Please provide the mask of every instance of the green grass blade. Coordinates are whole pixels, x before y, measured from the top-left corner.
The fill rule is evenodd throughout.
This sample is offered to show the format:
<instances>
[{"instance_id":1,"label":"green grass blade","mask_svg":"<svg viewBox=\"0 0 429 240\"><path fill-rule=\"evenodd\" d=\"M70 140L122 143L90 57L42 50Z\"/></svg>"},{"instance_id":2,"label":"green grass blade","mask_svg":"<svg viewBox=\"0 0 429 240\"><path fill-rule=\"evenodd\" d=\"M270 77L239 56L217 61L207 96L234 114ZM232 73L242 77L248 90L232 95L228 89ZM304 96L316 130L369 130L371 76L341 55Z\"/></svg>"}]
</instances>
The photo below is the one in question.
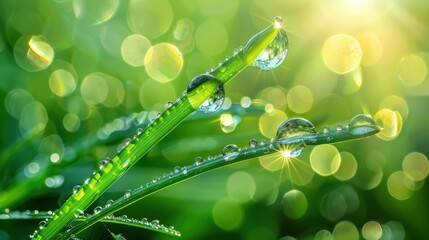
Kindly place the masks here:
<instances>
[{"instance_id":1,"label":"green grass blade","mask_svg":"<svg viewBox=\"0 0 429 240\"><path fill-rule=\"evenodd\" d=\"M130 142L108 163L103 168L96 172L88 182L82 185L80 189L67 200L40 231L36 231L34 239L51 239L61 232L65 226L75 219L75 214L80 211L84 210L90 205L115 182L131 167L148 151L187 117L191 113L216 92L220 83L215 81L207 81L180 98L141 133L134 136L137 136ZM249 61L254 60L260 52L262 52L275 37L279 30L272 25L257 34L257 39L252 40L245 46L246 54L242 50L226 61L213 71L212 75L216 77L223 83L230 81L233 77L249 65Z\"/></svg>"},{"instance_id":2,"label":"green grass blade","mask_svg":"<svg viewBox=\"0 0 429 240\"><path fill-rule=\"evenodd\" d=\"M364 126L348 126L340 129L334 128L330 131L322 130L314 134L301 136L297 136L279 140L263 141L259 144L243 148L230 154L221 154L209 159L181 168L176 168L171 172L162 177L156 178L158 181L153 181L127 194L115 201L107 207L101 209L97 214L93 214L84 221L78 224L60 238L64 239L70 236L70 234L77 234L95 223L101 219L142 199L162 189L215 169L231 164L261 156L283 151L288 150L292 150L298 147L309 145L317 145L329 143L333 143L362 138L373 135L379 132L379 128L375 125L366 125Z\"/></svg>"}]
</instances>

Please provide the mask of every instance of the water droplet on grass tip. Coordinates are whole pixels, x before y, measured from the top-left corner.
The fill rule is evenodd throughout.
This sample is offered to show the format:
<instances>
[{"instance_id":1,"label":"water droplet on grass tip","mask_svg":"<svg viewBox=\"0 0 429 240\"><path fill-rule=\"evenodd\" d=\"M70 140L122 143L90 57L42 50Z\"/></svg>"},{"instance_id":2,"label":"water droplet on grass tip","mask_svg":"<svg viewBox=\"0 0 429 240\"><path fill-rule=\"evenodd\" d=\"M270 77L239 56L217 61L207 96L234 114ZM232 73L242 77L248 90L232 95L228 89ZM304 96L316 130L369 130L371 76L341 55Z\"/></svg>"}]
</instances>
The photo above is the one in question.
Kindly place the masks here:
<instances>
[{"instance_id":1,"label":"water droplet on grass tip","mask_svg":"<svg viewBox=\"0 0 429 240\"><path fill-rule=\"evenodd\" d=\"M273 23L276 28L281 28L283 23L283 19L279 16L276 16L274 19Z\"/></svg>"},{"instance_id":2,"label":"water droplet on grass tip","mask_svg":"<svg viewBox=\"0 0 429 240\"><path fill-rule=\"evenodd\" d=\"M284 29L282 29L280 24L276 37L273 40L258 56L253 63L253 66L257 67L263 70L271 70L279 66L285 59L287 55L288 49L288 40L287 35ZM279 21L275 22L276 25Z\"/></svg>"},{"instance_id":3,"label":"water droplet on grass tip","mask_svg":"<svg viewBox=\"0 0 429 240\"><path fill-rule=\"evenodd\" d=\"M239 149L236 145L232 144L229 144L223 148L222 153L224 157L224 159L228 161L228 160L232 160L236 158L237 157L239 153Z\"/></svg>"},{"instance_id":4,"label":"water droplet on grass tip","mask_svg":"<svg viewBox=\"0 0 429 240\"><path fill-rule=\"evenodd\" d=\"M197 110L205 113L209 113L214 112L220 109L224 101L225 97L225 92L223 83L219 80L213 76L208 74L202 74L192 79L188 86L187 91L188 94L195 89L204 83L208 81L214 81L218 82L219 86L213 95L209 97L206 101L203 102Z\"/></svg>"},{"instance_id":5,"label":"water droplet on grass tip","mask_svg":"<svg viewBox=\"0 0 429 240\"><path fill-rule=\"evenodd\" d=\"M277 130L276 136L275 140L282 140L288 138L300 136L303 136L314 135L316 132L314 125L309 121L305 119L301 118L291 118L282 123Z\"/></svg>"},{"instance_id":6,"label":"water droplet on grass tip","mask_svg":"<svg viewBox=\"0 0 429 240\"><path fill-rule=\"evenodd\" d=\"M80 190L81 186L79 185L77 185L73 187L73 194L75 194Z\"/></svg>"}]
</instances>

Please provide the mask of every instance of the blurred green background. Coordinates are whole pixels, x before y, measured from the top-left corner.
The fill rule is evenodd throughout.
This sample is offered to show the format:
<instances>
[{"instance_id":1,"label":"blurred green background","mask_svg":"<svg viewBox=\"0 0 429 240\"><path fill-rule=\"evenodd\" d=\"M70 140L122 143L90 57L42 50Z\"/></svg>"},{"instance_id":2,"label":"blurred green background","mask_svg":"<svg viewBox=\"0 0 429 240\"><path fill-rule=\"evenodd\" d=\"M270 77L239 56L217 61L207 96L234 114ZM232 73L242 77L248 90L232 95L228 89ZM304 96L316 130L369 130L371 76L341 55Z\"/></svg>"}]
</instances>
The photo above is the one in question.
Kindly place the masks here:
<instances>
[{"instance_id":1,"label":"blurred green background","mask_svg":"<svg viewBox=\"0 0 429 240\"><path fill-rule=\"evenodd\" d=\"M313 122L319 130L325 125L345 124L352 116L362 113L371 114L384 130L376 137L338 144L307 148L298 159L283 159L276 156L265 156L208 173L155 194L123 210L117 214L137 218L159 219L165 225L172 225L182 232L183 239L415 239L429 239L429 189L425 183L429 170L427 108L429 91L428 2L420 0L401 1L397 0L266 1L248 0L125 0L88 1L80 0L0 0L0 149L5 150L21 138L39 129L44 130L6 163L1 163L0 191L11 189L18 183L37 176L44 168L55 165L74 151L73 144L84 136L100 137L100 128L110 132L122 127L125 121L114 119L144 110L144 116L150 119L163 109L166 102L180 96L191 79L215 66L247 41L251 36L269 25L275 16L282 16L289 39L289 51L285 63L271 72L249 67L226 86L226 99L223 113L184 122L98 200L96 204L104 204L107 199L120 197L126 189L134 189L178 165L190 165L196 156L206 157L221 152L222 147L230 143L245 147L250 139L272 138L278 125L287 118L304 117ZM24 210L28 209L49 210L57 209L71 193L72 186L83 182L97 166L98 161L115 153L118 141L90 149L75 163L59 170L26 193L24 198L11 204L10 209ZM131 239L165 239L169 236L130 227L98 224L78 236L84 239L111 239L108 229ZM0 223L0 239L24 239L39 225L37 220L13 220ZM258 115L227 111L231 103L247 108L251 105L263 107L265 113Z\"/></svg>"}]
</instances>

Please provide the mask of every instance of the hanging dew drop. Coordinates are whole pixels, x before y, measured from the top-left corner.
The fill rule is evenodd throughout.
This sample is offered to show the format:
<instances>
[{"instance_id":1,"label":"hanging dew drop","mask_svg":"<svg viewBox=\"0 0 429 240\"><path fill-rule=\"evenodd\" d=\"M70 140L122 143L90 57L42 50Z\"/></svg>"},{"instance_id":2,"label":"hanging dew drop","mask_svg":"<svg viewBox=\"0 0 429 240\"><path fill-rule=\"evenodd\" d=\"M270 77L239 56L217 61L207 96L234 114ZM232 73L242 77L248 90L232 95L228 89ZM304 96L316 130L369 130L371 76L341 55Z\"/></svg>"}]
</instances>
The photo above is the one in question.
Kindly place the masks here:
<instances>
[{"instance_id":1,"label":"hanging dew drop","mask_svg":"<svg viewBox=\"0 0 429 240\"><path fill-rule=\"evenodd\" d=\"M314 125L309 121L305 119L301 118L291 118L282 123L277 130L275 140L283 140L288 138L304 136L308 136L315 135L316 131Z\"/></svg>"},{"instance_id":2,"label":"hanging dew drop","mask_svg":"<svg viewBox=\"0 0 429 240\"><path fill-rule=\"evenodd\" d=\"M285 30L281 28L283 20L279 17L275 17L273 25L278 29L278 33L274 39L257 57L253 63L253 66L257 67L263 70L271 70L279 66L285 59L287 55L288 51L288 40L287 35Z\"/></svg>"},{"instance_id":3,"label":"hanging dew drop","mask_svg":"<svg viewBox=\"0 0 429 240\"><path fill-rule=\"evenodd\" d=\"M225 97L225 91L222 82L213 76L208 74L202 74L192 79L188 86L187 91L188 94L195 89L204 83L208 81L215 81L217 82L219 86L215 92L214 94L201 104L197 110L202 112L205 113L211 113L216 111L220 109L224 101Z\"/></svg>"},{"instance_id":4,"label":"hanging dew drop","mask_svg":"<svg viewBox=\"0 0 429 240\"><path fill-rule=\"evenodd\" d=\"M230 145L225 146L222 151L222 156L223 154L224 158L226 161L235 159L238 155L239 153L239 149L236 145L232 144L228 144Z\"/></svg>"}]
</instances>

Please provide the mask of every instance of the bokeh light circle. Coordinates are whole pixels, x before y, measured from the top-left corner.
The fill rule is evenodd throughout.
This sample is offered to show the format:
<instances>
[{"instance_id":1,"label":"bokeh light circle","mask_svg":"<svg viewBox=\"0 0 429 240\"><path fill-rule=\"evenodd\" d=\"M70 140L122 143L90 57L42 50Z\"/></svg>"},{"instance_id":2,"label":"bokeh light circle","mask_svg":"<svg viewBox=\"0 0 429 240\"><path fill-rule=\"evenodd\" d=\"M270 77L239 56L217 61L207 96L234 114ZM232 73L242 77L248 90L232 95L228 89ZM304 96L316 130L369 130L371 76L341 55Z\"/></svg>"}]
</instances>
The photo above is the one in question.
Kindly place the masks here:
<instances>
[{"instance_id":1,"label":"bokeh light circle","mask_svg":"<svg viewBox=\"0 0 429 240\"><path fill-rule=\"evenodd\" d=\"M217 201L213 207L212 212L212 216L215 223L218 227L225 231L231 231L239 228L242 223L244 216L244 212L240 205L233 201L228 198L222 198Z\"/></svg>"},{"instance_id":2,"label":"bokeh light circle","mask_svg":"<svg viewBox=\"0 0 429 240\"><path fill-rule=\"evenodd\" d=\"M399 112L391 110L391 109L384 108L380 110L374 115L374 120L377 125L381 128L380 132L376 135L380 138L386 141L392 140L396 138L400 133L402 128L402 118Z\"/></svg>"},{"instance_id":3,"label":"bokeh light circle","mask_svg":"<svg viewBox=\"0 0 429 240\"><path fill-rule=\"evenodd\" d=\"M169 82L175 79L180 73L182 69L183 65L183 59L182 54L179 49L175 46L171 44L167 43L161 43L150 47L145 56L144 61L145 68L148 75L155 80L162 83Z\"/></svg>"},{"instance_id":4,"label":"bokeh light circle","mask_svg":"<svg viewBox=\"0 0 429 240\"><path fill-rule=\"evenodd\" d=\"M343 74L351 72L356 69L359 65L362 57L362 50L358 41L353 37L349 35L343 34L337 34L332 36L326 40L322 49L322 56L325 64L328 68L334 72L339 74Z\"/></svg>"},{"instance_id":5,"label":"bokeh light circle","mask_svg":"<svg viewBox=\"0 0 429 240\"><path fill-rule=\"evenodd\" d=\"M296 85L290 89L287 95L287 102L290 109L296 113L302 114L303 113L308 112L311 108L313 104L313 95L310 89L304 86L300 85Z\"/></svg>"},{"instance_id":6,"label":"bokeh light circle","mask_svg":"<svg viewBox=\"0 0 429 240\"><path fill-rule=\"evenodd\" d=\"M404 200L409 199L412 195L413 193L412 188L414 188L414 181L406 174L402 171L396 171L390 175L387 181L387 188L391 196L398 200Z\"/></svg>"},{"instance_id":7,"label":"bokeh light circle","mask_svg":"<svg viewBox=\"0 0 429 240\"><path fill-rule=\"evenodd\" d=\"M332 145L328 144L320 145L314 147L310 155L310 163L313 170L317 173L322 176L328 176L333 174L339 169L341 162L341 156L338 151L337 148Z\"/></svg>"},{"instance_id":8,"label":"bokeh light circle","mask_svg":"<svg viewBox=\"0 0 429 240\"><path fill-rule=\"evenodd\" d=\"M415 181L419 181L423 180L428 176L429 172L429 162L427 156L419 152L413 152L408 154L407 154L403 160L402 165L403 170L411 179Z\"/></svg>"},{"instance_id":9,"label":"bokeh light circle","mask_svg":"<svg viewBox=\"0 0 429 240\"><path fill-rule=\"evenodd\" d=\"M117 10L120 2L119 0L110 0L98 1L94 0L90 1L84 0L73 0L73 7L74 13L76 18L85 22L96 25L103 23L109 20L113 17Z\"/></svg>"},{"instance_id":10,"label":"bokeh light circle","mask_svg":"<svg viewBox=\"0 0 429 240\"><path fill-rule=\"evenodd\" d=\"M338 223L337 223L332 233L334 240L348 239L346 240L359 240L359 232L355 225L351 222L347 221L342 221Z\"/></svg>"},{"instance_id":11,"label":"bokeh light circle","mask_svg":"<svg viewBox=\"0 0 429 240\"><path fill-rule=\"evenodd\" d=\"M70 132L76 132L80 127L81 122L80 117L73 113L68 113L64 116L63 121L63 125L66 130Z\"/></svg>"},{"instance_id":12,"label":"bokeh light circle","mask_svg":"<svg viewBox=\"0 0 429 240\"><path fill-rule=\"evenodd\" d=\"M270 112L265 112L259 119L259 129L260 131L265 137L270 138L274 138L278 127L282 123L287 119L287 118L286 114L282 111L275 109L274 109Z\"/></svg>"},{"instance_id":13,"label":"bokeh light circle","mask_svg":"<svg viewBox=\"0 0 429 240\"><path fill-rule=\"evenodd\" d=\"M81 93L82 97L86 103L90 105L94 105L102 103L107 97L108 93L108 86L104 78L98 74L91 74L87 76L86 76L83 81L81 85Z\"/></svg>"},{"instance_id":14,"label":"bokeh light circle","mask_svg":"<svg viewBox=\"0 0 429 240\"><path fill-rule=\"evenodd\" d=\"M307 200L305 194L298 190L294 189L285 193L282 199L282 201L283 211L285 215L292 219L298 219L300 218L306 213L308 205Z\"/></svg>"},{"instance_id":15,"label":"bokeh light circle","mask_svg":"<svg viewBox=\"0 0 429 240\"><path fill-rule=\"evenodd\" d=\"M378 222L374 221L369 221L365 223L362 228L362 234L365 239L370 240L377 240L381 238L383 233L381 225Z\"/></svg>"},{"instance_id":16,"label":"bokeh light circle","mask_svg":"<svg viewBox=\"0 0 429 240\"><path fill-rule=\"evenodd\" d=\"M407 86L416 86L423 82L425 80L427 73L427 65L423 59L419 56L414 54L410 54L401 58L399 62L398 68L398 72L399 78L404 85Z\"/></svg>"},{"instance_id":17,"label":"bokeh light circle","mask_svg":"<svg viewBox=\"0 0 429 240\"><path fill-rule=\"evenodd\" d=\"M123 60L128 64L134 67L144 66L144 59L147 52L151 46L151 44L149 40L145 37L141 35L137 34L132 34L125 38L121 46L121 55Z\"/></svg>"},{"instance_id":18,"label":"bokeh light circle","mask_svg":"<svg viewBox=\"0 0 429 240\"><path fill-rule=\"evenodd\" d=\"M234 173L228 178L226 186L227 193L230 199L231 199L236 202L241 203L245 203L251 200L253 196L255 193L255 189L256 187L255 182L253 178L249 173L243 171L239 171Z\"/></svg>"},{"instance_id":19,"label":"bokeh light circle","mask_svg":"<svg viewBox=\"0 0 429 240\"><path fill-rule=\"evenodd\" d=\"M154 1L150 0L131 0L129 5L128 18L127 17L129 26L133 32L152 38L158 37L165 33L170 27L172 23L174 14L171 6L169 0L158 0Z\"/></svg>"},{"instance_id":20,"label":"bokeh light circle","mask_svg":"<svg viewBox=\"0 0 429 240\"><path fill-rule=\"evenodd\" d=\"M356 36L357 40L358 40L362 50L362 55L361 64L364 66L370 66L376 64L380 59L382 55L383 47L381 42L379 38L374 34L369 32L365 32L360 34Z\"/></svg>"},{"instance_id":21,"label":"bokeh light circle","mask_svg":"<svg viewBox=\"0 0 429 240\"><path fill-rule=\"evenodd\" d=\"M340 165L338 169L334 174L334 176L338 179L342 181L346 181L354 177L356 173L358 166L357 162L353 154L352 154L348 152L340 152L341 160L341 161Z\"/></svg>"},{"instance_id":22,"label":"bokeh light circle","mask_svg":"<svg viewBox=\"0 0 429 240\"><path fill-rule=\"evenodd\" d=\"M34 131L38 129L44 129L48 121L48 114L45 107L40 103L38 102L33 102L29 104L28 104L23 110L19 123L22 133L26 133L30 131Z\"/></svg>"},{"instance_id":23,"label":"bokeh light circle","mask_svg":"<svg viewBox=\"0 0 429 240\"><path fill-rule=\"evenodd\" d=\"M72 73L64 69L58 69L51 73L49 80L49 86L51 91L55 94L60 97L64 97L70 94L75 90L76 86L76 80Z\"/></svg>"}]
</instances>

